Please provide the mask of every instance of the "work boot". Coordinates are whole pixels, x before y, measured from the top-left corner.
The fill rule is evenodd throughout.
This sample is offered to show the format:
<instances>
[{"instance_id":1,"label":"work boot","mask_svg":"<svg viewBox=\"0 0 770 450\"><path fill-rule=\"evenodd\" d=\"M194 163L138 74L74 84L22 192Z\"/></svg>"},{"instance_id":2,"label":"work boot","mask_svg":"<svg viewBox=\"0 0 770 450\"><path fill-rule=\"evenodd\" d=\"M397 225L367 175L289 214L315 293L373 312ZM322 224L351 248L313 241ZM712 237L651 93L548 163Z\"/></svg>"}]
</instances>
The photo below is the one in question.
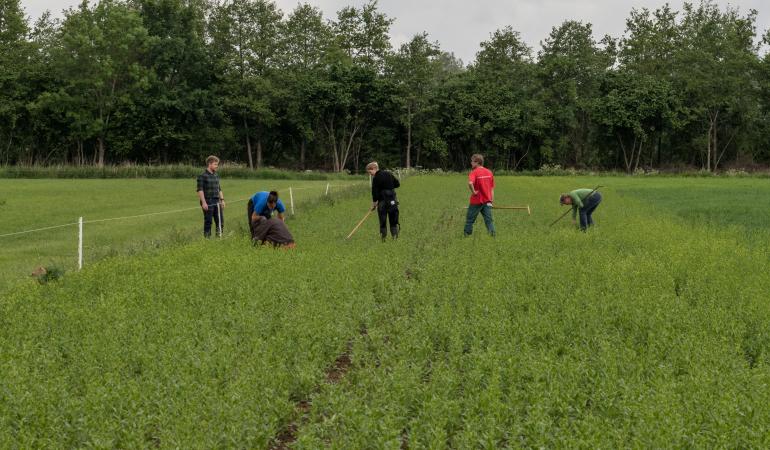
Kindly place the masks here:
<instances>
[{"instance_id":1,"label":"work boot","mask_svg":"<svg viewBox=\"0 0 770 450\"><path fill-rule=\"evenodd\" d=\"M394 226L390 228L390 231L393 239L397 239L398 238L399 230L399 226Z\"/></svg>"}]
</instances>

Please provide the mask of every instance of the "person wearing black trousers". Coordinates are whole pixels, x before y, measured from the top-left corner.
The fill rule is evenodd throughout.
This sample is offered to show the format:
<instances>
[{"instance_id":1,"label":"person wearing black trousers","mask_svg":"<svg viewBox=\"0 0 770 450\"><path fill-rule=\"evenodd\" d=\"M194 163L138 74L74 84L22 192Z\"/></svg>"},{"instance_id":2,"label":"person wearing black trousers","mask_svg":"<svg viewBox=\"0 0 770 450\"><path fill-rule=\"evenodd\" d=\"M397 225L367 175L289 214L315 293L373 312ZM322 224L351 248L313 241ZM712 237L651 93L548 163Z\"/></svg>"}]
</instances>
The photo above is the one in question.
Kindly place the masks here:
<instances>
[{"instance_id":1,"label":"person wearing black trousers","mask_svg":"<svg viewBox=\"0 0 770 450\"><path fill-rule=\"evenodd\" d=\"M219 162L219 158L212 155L206 159L207 168L197 179L197 193L204 217L204 237L209 238L211 235L212 220L216 225L216 235L220 236L223 229L223 210L226 206L220 184L220 179L217 173Z\"/></svg>"},{"instance_id":2,"label":"person wearing black trousers","mask_svg":"<svg viewBox=\"0 0 770 450\"><path fill-rule=\"evenodd\" d=\"M400 182L392 173L386 170L379 170L378 162L371 162L366 167L367 172L372 176L372 197L373 203L371 209L377 209L379 218L381 240L385 241L387 237L386 219L389 222L391 235L393 239L397 238L400 230L398 202L395 189L400 187Z\"/></svg>"}]
</instances>

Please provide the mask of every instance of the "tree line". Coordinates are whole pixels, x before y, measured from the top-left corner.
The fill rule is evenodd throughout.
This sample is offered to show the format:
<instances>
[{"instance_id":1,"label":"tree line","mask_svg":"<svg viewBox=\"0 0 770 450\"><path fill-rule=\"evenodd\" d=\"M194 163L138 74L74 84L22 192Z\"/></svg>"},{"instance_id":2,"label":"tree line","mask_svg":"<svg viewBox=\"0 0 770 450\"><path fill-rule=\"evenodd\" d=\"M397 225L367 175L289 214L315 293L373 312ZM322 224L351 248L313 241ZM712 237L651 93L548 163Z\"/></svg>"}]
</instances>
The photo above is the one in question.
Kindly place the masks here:
<instances>
[{"instance_id":1,"label":"tree line","mask_svg":"<svg viewBox=\"0 0 770 450\"><path fill-rule=\"evenodd\" d=\"M392 48L389 33L394 20L379 10L376 2L341 9L328 21L319 9L303 3L287 14L267 0L85 0L56 20L47 13L32 23L17 0L0 0L0 164L34 164L199 163L210 153L257 169L265 166L359 172L373 158L388 166L458 169L467 167L470 154L483 153L491 166L499 170L537 169L543 164L634 171L641 168L682 167L714 171L727 165L744 166L770 163L770 58L763 48L770 43L770 33L757 34L755 10L722 9L709 0L675 9L631 9L623 36L594 39L591 24L571 20L554 27L535 53L510 26L496 30L480 44L475 60L466 65L423 32L397 48Z\"/></svg>"}]
</instances>

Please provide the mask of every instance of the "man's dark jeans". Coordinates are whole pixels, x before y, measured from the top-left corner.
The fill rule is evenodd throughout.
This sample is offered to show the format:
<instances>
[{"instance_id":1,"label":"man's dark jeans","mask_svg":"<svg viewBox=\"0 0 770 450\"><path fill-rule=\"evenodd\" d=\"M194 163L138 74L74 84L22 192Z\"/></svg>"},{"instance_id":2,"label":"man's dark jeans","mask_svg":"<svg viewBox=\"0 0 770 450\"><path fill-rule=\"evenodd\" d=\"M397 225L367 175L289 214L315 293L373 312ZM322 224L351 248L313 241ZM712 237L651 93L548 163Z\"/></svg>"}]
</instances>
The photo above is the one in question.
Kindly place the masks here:
<instances>
[{"instance_id":1,"label":"man's dark jeans","mask_svg":"<svg viewBox=\"0 0 770 450\"><path fill-rule=\"evenodd\" d=\"M384 240L387 236L387 225L386 221L389 222L391 235L393 238L397 238L400 230L399 225L399 210L397 204L389 204L389 202L383 201L378 202L378 213L381 236Z\"/></svg>"},{"instance_id":2,"label":"man's dark jeans","mask_svg":"<svg viewBox=\"0 0 770 450\"><path fill-rule=\"evenodd\" d=\"M473 226L480 211L482 215L487 229L490 235L494 236L496 235L492 214L492 206L485 204L477 204L479 205L470 204L468 208L464 230L464 234L467 236L472 234Z\"/></svg>"},{"instance_id":3,"label":"man's dark jeans","mask_svg":"<svg viewBox=\"0 0 770 450\"><path fill-rule=\"evenodd\" d=\"M580 224L581 230L585 231L590 226L594 224L592 217L592 214L601 202L602 198L600 193L596 191L583 201L583 208L579 208Z\"/></svg>"},{"instance_id":4,"label":"man's dark jeans","mask_svg":"<svg viewBox=\"0 0 770 450\"><path fill-rule=\"evenodd\" d=\"M223 213L220 209L219 200L217 199L207 199L208 211L204 211L204 237L211 237L212 220L215 224L217 237L220 235L223 228L223 224L224 220Z\"/></svg>"}]
</instances>

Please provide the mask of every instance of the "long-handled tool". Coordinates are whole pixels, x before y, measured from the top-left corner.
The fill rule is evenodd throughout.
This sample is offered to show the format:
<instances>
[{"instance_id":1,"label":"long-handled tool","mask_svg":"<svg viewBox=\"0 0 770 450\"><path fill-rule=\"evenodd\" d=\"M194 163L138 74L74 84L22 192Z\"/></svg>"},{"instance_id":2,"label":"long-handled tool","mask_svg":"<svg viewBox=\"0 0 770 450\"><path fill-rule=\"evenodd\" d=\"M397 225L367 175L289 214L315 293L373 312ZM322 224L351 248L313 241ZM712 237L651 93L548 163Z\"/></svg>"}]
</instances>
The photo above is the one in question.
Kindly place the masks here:
<instances>
[{"instance_id":1,"label":"long-handled tool","mask_svg":"<svg viewBox=\"0 0 770 450\"><path fill-rule=\"evenodd\" d=\"M580 200L582 201L586 200L589 197L596 191L600 188L604 187L606 186L598 185L588 194L583 198ZM573 208L570 208L563 214L553 222L549 225L552 226L558 222L569 213L572 209Z\"/></svg>"},{"instance_id":2,"label":"long-handled tool","mask_svg":"<svg viewBox=\"0 0 770 450\"><path fill-rule=\"evenodd\" d=\"M525 205L527 206L492 206L493 209L497 209L516 210L525 210L527 211L528 215L531 215L531 210L529 205Z\"/></svg>"},{"instance_id":3,"label":"long-handled tool","mask_svg":"<svg viewBox=\"0 0 770 450\"><path fill-rule=\"evenodd\" d=\"M492 206L492 209L516 210L526 210L528 213L528 215L531 215L531 210L529 205L525 205L527 206ZM468 210L468 207L463 208Z\"/></svg>"},{"instance_id":4,"label":"long-handled tool","mask_svg":"<svg viewBox=\"0 0 770 450\"><path fill-rule=\"evenodd\" d=\"M345 239L349 239L359 228L366 220L371 214L374 210L375 209L370 209L367 213L358 223L355 227Z\"/></svg>"}]
</instances>

